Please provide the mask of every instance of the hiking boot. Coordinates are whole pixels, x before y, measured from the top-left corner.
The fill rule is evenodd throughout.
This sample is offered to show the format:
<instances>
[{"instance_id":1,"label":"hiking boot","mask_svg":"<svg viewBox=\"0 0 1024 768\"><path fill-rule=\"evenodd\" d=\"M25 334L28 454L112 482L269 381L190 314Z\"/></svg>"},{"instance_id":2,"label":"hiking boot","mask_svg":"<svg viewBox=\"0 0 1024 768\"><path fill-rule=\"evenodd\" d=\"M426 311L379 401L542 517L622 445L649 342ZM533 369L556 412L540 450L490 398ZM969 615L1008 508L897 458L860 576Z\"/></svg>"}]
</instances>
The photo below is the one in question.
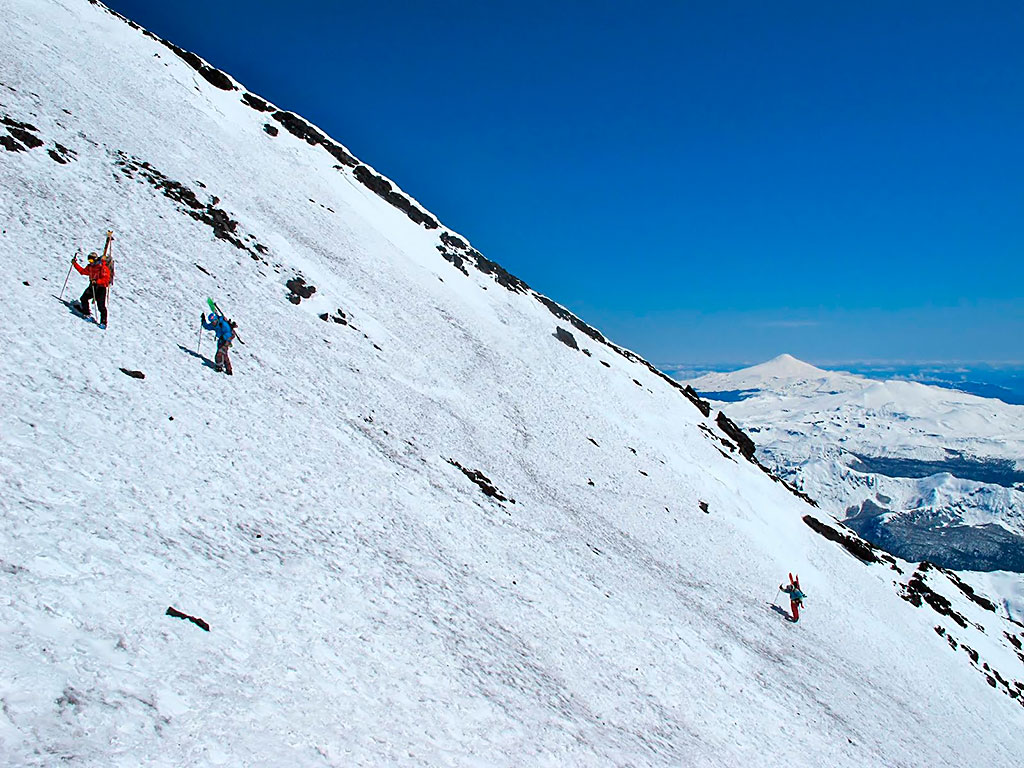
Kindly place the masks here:
<instances>
[{"instance_id":1,"label":"hiking boot","mask_svg":"<svg viewBox=\"0 0 1024 768\"><path fill-rule=\"evenodd\" d=\"M219 373L223 372L224 371L224 367L220 364L216 364L215 367L215 371Z\"/></svg>"}]
</instances>

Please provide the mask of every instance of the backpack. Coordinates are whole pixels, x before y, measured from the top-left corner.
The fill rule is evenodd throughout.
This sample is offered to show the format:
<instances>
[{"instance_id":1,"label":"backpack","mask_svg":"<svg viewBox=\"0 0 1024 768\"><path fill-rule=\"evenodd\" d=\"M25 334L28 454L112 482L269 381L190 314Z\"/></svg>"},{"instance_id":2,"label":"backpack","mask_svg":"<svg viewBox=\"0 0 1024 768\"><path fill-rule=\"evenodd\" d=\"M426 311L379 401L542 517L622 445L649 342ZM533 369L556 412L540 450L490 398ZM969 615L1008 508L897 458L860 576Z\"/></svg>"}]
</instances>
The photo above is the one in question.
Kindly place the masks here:
<instances>
[{"instance_id":1,"label":"backpack","mask_svg":"<svg viewBox=\"0 0 1024 768\"><path fill-rule=\"evenodd\" d=\"M108 255L104 260L110 274L110 280L108 285L111 286L114 284L115 272L115 268L114 261L111 256Z\"/></svg>"}]
</instances>

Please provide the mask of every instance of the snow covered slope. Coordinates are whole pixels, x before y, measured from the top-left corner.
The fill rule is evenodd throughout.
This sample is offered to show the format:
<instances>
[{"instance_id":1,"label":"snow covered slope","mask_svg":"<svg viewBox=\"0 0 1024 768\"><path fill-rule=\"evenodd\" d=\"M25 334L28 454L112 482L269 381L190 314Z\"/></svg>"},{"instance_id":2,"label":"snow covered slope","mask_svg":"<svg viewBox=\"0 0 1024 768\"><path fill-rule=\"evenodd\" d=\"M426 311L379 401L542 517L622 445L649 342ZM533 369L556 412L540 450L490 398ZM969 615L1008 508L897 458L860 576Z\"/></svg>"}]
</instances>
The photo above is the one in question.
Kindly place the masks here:
<instances>
[{"instance_id":1,"label":"snow covered slope","mask_svg":"<svg viewBox=\"0 0 1024 768\"><path fill-rule=\"evenodd\" d=\"M908 560L930 560L954 569L1024 571L1024 407L942 388L901 381L876 381L851 374L821 370L785 354L767 363L727 374L710 374L690 382L698 391L727 408L729 415L751 432L765 461L784 477L801 486L827 509L871 541Z\"/></svg>"},{"instance_id":2,"label":"snow covered slope","mask_svg":"<svg viewBox=\"0 0 1024 768\"><path fill-rule=\"evenodd\" d=\"M1021 754L1022 627L1006 620L951 575L885 560L741 456L742 436L661 374L482 257L407 196L301 118L268 105L225 75L85 0L0 0L0 254L9 278L0 369L0 471L0 764L16 766L690 765L1013 766ZM71 253L97 247L106 228L116 231L117 278L106 332L74 316L59 299ZM198 315L211 295L240 323L233 378L210 370L211 339L196 353ZM787 571L798 571L809 596L805 619L792 626L771 603ZM85 286L72 274L65 300Z\"/></svg>"}]
</instances>

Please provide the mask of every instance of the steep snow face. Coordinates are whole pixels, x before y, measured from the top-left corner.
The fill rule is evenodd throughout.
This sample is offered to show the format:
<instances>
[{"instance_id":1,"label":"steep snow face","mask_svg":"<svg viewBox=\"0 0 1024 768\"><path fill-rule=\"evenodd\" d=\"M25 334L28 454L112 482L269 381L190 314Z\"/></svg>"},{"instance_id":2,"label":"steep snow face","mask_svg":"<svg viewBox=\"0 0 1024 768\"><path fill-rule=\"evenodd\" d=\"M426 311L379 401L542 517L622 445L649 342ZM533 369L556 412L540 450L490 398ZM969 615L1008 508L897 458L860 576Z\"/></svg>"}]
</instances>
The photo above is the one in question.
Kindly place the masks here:
<instances>
[{"instance_id":1,"label":"steep snow face","mask_svg":"<svg viewBox=\"0 0 1024 768\"><path fill-rule=\"evenodd\" d=\"M870 540L908 560L927 559L957 569L1024 571L1024 430L1024 407L912 382L891 381L879 382L848 374L828 372L782 358L731 374L712 374L691 382L704 396L735 400L722 407L752 434L768 464Z\"/></svg>"},{"instance_id":2,"label":"steep snow face","mask_svg":"<svg viewBox=\"0 0 1024 768\"><path fill-rule=\"evenodd\" d=\"M831 542L805 524L818 513L741 457L734 442L679 387L477 253L400 190L308 123L248 93L235 80L84 0L6 0L0 30L0 247L9 278L0 373L0 468L6 481L0 504L0 755L5 765L699 765L1015 765L1021 752L1021 628L975 600L948 575L895 562L861 563L870 552L825 520ZM105 229L114 229L117 270L106 331L72 314L60 299L72 252L97 248ZM209 295L239 323L232 378L211 371L212 342L197 331ZM787 571L797 571L810 598L801 624L788 624L772 599ZM71 273L64 300L83 291L83 279Z\"/></svg>"}]
</instances>

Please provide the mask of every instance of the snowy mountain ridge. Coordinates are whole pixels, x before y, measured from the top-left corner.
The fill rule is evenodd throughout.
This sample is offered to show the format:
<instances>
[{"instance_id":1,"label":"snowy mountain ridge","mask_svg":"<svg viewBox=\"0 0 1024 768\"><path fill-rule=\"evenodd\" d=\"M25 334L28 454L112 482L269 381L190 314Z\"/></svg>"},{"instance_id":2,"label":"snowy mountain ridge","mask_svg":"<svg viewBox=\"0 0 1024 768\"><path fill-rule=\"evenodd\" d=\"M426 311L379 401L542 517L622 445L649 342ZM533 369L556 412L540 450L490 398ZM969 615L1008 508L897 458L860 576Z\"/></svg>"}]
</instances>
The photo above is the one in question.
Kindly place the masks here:
<instances>
[{"instance_id":1,"label":"snowy mountain ridge","mask_svg":"<svg viewBox=\"0 0 1024 768\"><path fill-rule=\"evenodd\" d=\"M682 387L481 256L402 191L302 118L273 107L206 63L85 0L7 0L0 35L0 253L15 276L1 361L0 466L8 483L0 501L0 762L11 765L698 765L1015 765L1021 745L1024 631L956 574L889 559L743 459L743 435ZM105 229L114 229L117 269L106 332L78 318L62 304L85 288L77 274L61 289L74 250L93 250ZM240 323L233 378L215 374L196 323L209 295ZM787 623L774 588L789 570L798 572L810 598L800 624Z\"/></svg>"},{"instance_id":2,"label":"snowy mountain ridge","mask_svg":"<svg viewBox=\"0 0 1024 768\"><path fill-rule=\"evenodd\" d=\"M1024 407L933 386L904 381L878 381L840 372L823 371L786 357L729 374L710 374L690 382L704 395L723 404L731 416L752 433L767 464L790 481L798 484L833 514L877 544L910 560L930 560L956 569L1024 571L1024 451Z\"/></svg>"}]
</instances>

